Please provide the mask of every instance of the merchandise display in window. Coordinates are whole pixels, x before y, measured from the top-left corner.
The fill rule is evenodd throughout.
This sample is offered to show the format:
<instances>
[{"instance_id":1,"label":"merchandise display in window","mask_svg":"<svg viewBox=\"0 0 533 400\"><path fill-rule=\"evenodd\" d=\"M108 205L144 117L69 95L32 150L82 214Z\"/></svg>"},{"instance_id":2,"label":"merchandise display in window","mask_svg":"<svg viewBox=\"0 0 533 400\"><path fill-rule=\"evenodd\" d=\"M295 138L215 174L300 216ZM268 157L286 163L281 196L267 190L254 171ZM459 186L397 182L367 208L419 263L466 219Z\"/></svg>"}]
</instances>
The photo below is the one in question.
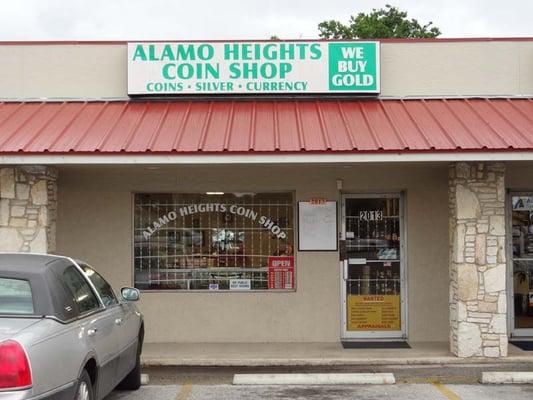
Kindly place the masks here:
<instances>
[{"instance_id":1,"label":"merchandise display in window","mask_svg":"<svg viewBox=\"0 0 533 400\"><path fill-rule=\"evenodd\" d=\"M192 194L172 193L150 194L135 194L134 201L134 252L135 287L145 290L294 290L294 226L293 222L294 206L292 193L234 193ZM270 259L282 257L289 261L276 263ZM272 267L279 264L278 268Z\"/></svg>"}]
</instances>

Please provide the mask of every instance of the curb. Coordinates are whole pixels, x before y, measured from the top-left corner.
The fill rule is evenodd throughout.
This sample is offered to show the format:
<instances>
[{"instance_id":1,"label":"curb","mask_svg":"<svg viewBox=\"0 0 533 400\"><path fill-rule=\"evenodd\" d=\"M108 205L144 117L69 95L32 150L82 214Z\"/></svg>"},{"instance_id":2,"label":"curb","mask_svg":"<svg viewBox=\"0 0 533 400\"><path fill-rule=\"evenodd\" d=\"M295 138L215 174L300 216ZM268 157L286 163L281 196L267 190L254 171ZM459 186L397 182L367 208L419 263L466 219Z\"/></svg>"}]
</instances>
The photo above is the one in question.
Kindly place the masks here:
<instances>
[{"instance_id":1,"label":"curb","mask_svg":"<svg viewBox=\"0 0 533 400\"><path fill-rule=\"evenodd\" d=\"M149 376L148 374L141 374L141 385L148 385L150 381Z\"/></svg>"},{"instance_id":2,"label":"curb","mask_svg":"<svg viewBox=\"0 0 533 400\"><path fill-rule=\"evenodd\" d=\"M234 359L194 358L146 357L142 359L142 367L160 367L164 366L189 367L263 367L290 366L298 367L313 366L384 366L417 365L428 365L465 366L471 364L533 364L533 356L513 356L499 359L477 357L466 359L461 359L454 357L416 358L356 358L350 359L342 358L252 358Z\"/></svg>"},{"instance_id":3,"label":"curb","mask_svg":"<svg viewBox=\"0 0 533 400\"><path fill-rule=\"evenodd\" d=\"M395 384L395 376L391 373L333 373L329 374L234 374L233 385L361 385L376 384L380 385L387 384Z\"/></svg>"},{"instance_id":4,"label":"curb","mask_svg":"<svg viewBox=\"0 0 533 400\"><path fill-rule=\"evenodd\" d=\"M482 372L481 383L486 384L533 384L533 372Z\"/></svg>"}]
</instances>

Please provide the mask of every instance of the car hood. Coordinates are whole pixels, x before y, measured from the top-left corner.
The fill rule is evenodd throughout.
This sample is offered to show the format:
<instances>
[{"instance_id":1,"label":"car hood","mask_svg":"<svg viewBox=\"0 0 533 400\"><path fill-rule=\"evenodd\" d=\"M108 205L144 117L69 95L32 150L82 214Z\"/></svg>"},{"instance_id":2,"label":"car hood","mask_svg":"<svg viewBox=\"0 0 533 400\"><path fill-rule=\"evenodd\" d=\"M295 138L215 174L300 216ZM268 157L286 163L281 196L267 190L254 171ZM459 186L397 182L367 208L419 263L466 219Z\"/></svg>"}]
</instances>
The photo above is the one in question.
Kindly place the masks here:
<instances>
[{"instance_id":1,"label":"car hood","mask_svg":"<svg viewBox=\"0 0 533 400\"><path fill-rule=\"evenodd\" d=\"M18 318L0 317L0 342L4 340L11 339L20 332L29 327L39 322L41 320L38 318Z\"/></svg>"}]
</instances>

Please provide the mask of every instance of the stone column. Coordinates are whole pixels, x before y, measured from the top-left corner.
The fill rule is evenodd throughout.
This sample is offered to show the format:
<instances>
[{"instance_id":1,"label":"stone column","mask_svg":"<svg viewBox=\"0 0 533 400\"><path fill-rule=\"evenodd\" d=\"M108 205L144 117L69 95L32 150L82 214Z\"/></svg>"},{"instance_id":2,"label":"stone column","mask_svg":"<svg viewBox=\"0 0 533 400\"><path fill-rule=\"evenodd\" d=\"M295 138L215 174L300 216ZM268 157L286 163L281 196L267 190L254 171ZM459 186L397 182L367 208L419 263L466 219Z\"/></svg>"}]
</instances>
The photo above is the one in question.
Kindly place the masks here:
<instances>
[{"instance_id":1,"label":"stone column","mask_svg":"<svg viewBox=\"0 0 533 400\"><path fill-rule=\"evenodd\" d=\"M55 225L57 209L57 171L54 167L34 166L0 166L0 252L20 252L51 253L55 252Z\"/></svg>"},{"instance_id":2,"label":"stone column","mask_svg":"<svg viewBox=\"0 0 533 400\"><path fill-rule=\"evenodd\" d=\"M501 163L467 163L459 162L451 165L449 179L450 231L451 248L450 271L450 344L452 353L460 357L502 357L507 355L506 285L505 178L505 165Z\"/></svg>"}]
</instances>

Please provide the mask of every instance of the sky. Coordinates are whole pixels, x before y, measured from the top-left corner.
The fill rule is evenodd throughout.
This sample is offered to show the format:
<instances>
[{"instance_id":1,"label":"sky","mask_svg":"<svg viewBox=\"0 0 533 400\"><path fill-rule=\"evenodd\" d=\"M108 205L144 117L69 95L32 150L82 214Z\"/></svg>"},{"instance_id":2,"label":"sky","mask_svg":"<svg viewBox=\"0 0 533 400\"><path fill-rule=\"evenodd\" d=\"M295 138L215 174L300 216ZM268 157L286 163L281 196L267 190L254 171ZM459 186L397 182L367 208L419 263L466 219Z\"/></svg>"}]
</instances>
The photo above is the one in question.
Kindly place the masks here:
<instances>
[{"instance_id":1,"label":"sky","mask_svg":"<svg viewBox=\"0 0 533 400\"><path fill-rule=\"evenodd\" d=\"M420 23L432 22L442 30L442 37L502 37L533 36L533 0L386 0L382 1L356 0L200 0L0 0L0 40L136 40L165 39L169 40L206 39L267 39L274 34L282 39L312 39L318 37L317 24L324 20L335 19L346 23L351 15L382 7L388 2L408 12L409 17L418 19Z\"/></svg>"}]
</instances>

